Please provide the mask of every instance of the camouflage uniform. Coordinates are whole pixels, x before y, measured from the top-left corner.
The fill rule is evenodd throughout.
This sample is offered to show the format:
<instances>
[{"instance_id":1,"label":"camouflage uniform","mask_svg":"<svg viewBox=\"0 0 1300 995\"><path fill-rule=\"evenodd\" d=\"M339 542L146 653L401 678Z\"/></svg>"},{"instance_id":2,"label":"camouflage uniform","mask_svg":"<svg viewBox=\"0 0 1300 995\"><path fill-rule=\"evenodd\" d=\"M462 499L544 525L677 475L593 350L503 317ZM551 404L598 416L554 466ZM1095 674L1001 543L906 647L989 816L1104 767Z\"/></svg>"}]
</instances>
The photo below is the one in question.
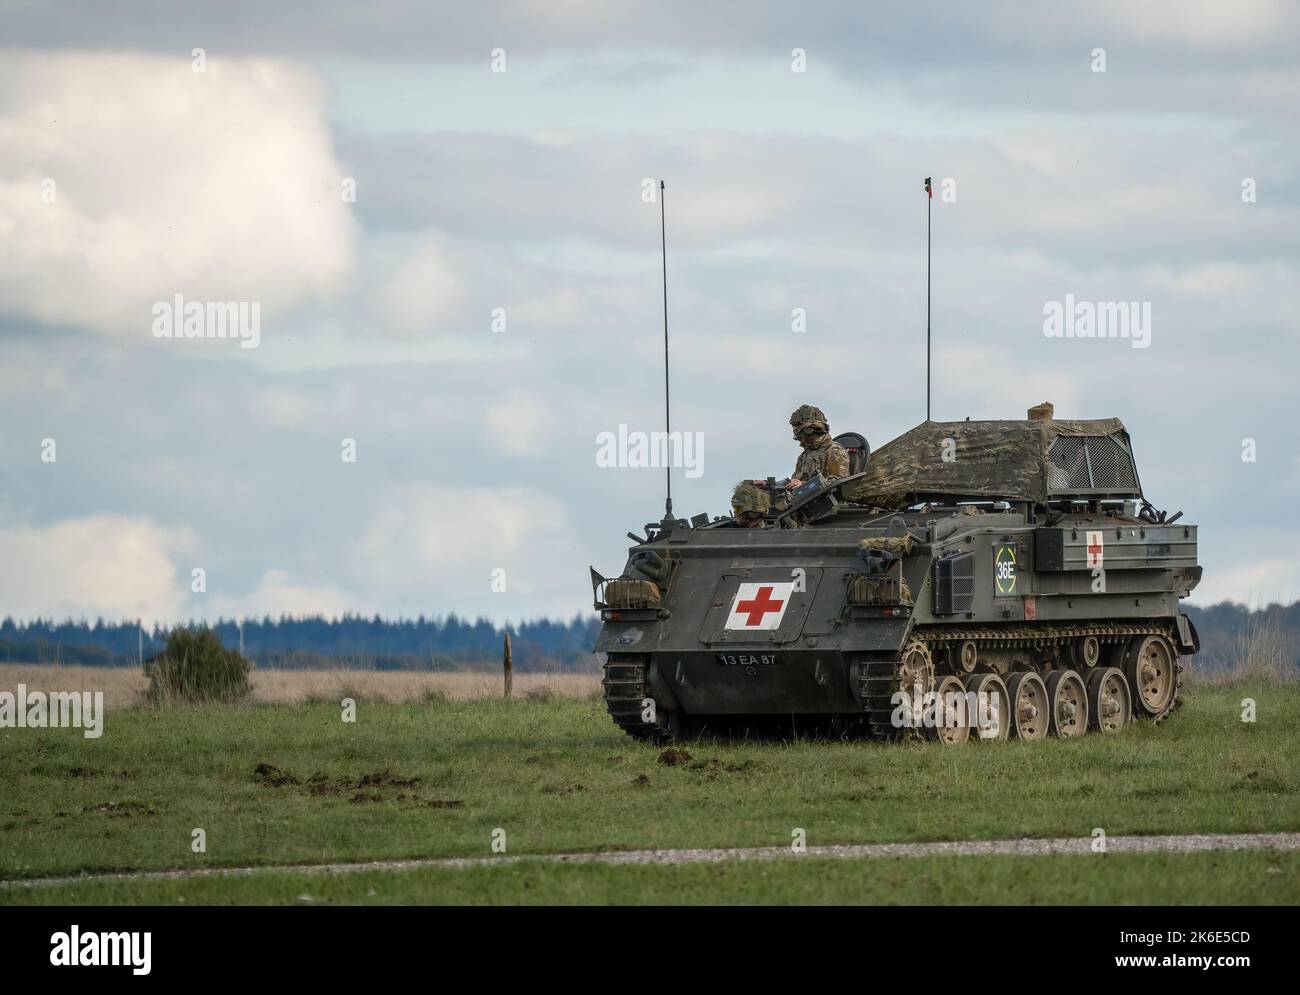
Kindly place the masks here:
<instances>
[{"instance_id":1,"label":"camouflage uniform","mask_svg":"<svg viewBox=\"0 0 1300 995\"><path fill-rule=\"evenodd\" d=\"M850 466L848 451L830 437L827 419L820 409L812 405L802 405L792 414L790 421L794 434L794 438L802 444L801 431L810 427L818 427L822 430L811 448L805 448L797 459L792 477L804 482L820 472L828 481L849 476Z\"/></svg>"},{"instance_id":2,"label":"camouflage uniform","mask_svg":"<svg viewBox=\"0 0 1300 995\"><path fill-rule=\"evenodd\" d=\"M766 490L749 481L741 481L734 490L731 501L734 519L739 527L765 527L765 517L771 506L770 498ZM757 517L745 513L757 513Z\"/></svg>"}]
</instances>

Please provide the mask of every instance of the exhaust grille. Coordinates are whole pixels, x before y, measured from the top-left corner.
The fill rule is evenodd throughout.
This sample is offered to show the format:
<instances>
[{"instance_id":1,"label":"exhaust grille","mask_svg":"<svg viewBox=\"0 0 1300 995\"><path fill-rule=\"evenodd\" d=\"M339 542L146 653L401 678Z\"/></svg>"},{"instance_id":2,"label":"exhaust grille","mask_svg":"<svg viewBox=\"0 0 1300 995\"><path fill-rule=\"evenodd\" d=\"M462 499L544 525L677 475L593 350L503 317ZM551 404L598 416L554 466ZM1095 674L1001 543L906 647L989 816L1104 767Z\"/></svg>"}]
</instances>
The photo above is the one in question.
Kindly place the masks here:
<instances>
[{"instance_id":1,"label":"exhaust grille","mask_svg":"<svg viewBox=\"0 0 1300 995\"><path fill-rule=\"evenodd\" d=\"M934 611L936 615L950 615L973 612L974 608L974 556L972 551L937 559L934 564Z\"/></svg>"}]
</instances>

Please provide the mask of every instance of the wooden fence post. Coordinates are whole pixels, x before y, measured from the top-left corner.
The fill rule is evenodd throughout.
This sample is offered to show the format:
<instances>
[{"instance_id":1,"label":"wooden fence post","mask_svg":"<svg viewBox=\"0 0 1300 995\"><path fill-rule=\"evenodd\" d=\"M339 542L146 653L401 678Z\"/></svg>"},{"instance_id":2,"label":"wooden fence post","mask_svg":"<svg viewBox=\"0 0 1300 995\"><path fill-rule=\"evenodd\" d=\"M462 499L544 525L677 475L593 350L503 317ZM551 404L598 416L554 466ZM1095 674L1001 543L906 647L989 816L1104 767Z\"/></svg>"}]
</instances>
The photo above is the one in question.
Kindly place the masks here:
<instances>
[{"instance_id":1,"label":"wooden fence post","mask_svg":"<svg viewBox=\"0 0 1300 995\"><path fill-rule=\"evenodd\" d=\"M512 696L512 689L513 669L511 643L509 632L507 630L504 635L503 667L504 681L504 697L509 700Z\"/></svg>"}]
</instances>

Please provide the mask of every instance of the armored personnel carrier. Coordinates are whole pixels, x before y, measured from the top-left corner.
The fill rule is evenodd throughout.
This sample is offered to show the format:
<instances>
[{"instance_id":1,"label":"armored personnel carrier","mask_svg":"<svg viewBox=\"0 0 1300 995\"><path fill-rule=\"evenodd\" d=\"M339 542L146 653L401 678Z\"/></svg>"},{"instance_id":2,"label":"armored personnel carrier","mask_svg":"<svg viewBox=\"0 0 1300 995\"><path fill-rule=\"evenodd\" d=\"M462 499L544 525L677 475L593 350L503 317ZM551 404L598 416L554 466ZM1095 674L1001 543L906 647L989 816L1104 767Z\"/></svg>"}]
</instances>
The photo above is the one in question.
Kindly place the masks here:
<instances>
[{"instance_id":1,"label":"armored personnel carrier","mask_svg":"<svg viewBox=\"0 0 1300 995\"><path fill-rule=\"evenodd\" d=\"M606 654L603 685L608 712L633 737L661 741L722 729L761 730L771 726L885 738L919 734L951 744L980 739L1064 737L1117 731L1133 719L1162 720L1179 704L1181 656L1197 652L1200 638L1178 604L1199 582L1196 527L1156 509L1144 498L1129 436L1119 420L1058 420L1041 404L1025 420L924 422L871 454L861 435L839 436L851 453L851 476L833 481L815 479L774 503L761 528L740 528L732 518L666 519L646 526L616 579L591 571L595 605L603 621L595 651Z\"/></svg>"}]
</instances>

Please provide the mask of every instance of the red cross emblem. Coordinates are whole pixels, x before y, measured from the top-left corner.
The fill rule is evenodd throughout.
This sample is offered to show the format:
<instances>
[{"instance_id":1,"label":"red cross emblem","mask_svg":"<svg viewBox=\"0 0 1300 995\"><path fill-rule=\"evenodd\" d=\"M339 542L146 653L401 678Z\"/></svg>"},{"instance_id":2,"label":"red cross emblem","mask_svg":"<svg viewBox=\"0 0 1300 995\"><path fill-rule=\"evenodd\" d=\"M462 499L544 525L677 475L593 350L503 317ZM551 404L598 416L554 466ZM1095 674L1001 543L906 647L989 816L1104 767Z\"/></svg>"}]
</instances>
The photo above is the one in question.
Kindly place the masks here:
<instances>
[{"instance_id":1,"label":"red cross emblem","mask_svg":"<svg viewBox=\"0 0 1300 995\"><path fill-rule=\"evenodd\" d=\"M1086 535L1086 563L1089 568L1101 567L1103 563L1104 550L1103 533L1099 531L1088 531Z\"/></svg>"},{"instance_id":2,"label":"red cross emblem","mask_svg":"<svg viewBox=\"0 0 1300 995\"><path fill-rule=\"evenodd\" d=\"M771 630L778 628L788 605L794 582L774 583L743 583L739 585L726 625L727 629L748 629Z\"/></svg>"}]
</instances>

